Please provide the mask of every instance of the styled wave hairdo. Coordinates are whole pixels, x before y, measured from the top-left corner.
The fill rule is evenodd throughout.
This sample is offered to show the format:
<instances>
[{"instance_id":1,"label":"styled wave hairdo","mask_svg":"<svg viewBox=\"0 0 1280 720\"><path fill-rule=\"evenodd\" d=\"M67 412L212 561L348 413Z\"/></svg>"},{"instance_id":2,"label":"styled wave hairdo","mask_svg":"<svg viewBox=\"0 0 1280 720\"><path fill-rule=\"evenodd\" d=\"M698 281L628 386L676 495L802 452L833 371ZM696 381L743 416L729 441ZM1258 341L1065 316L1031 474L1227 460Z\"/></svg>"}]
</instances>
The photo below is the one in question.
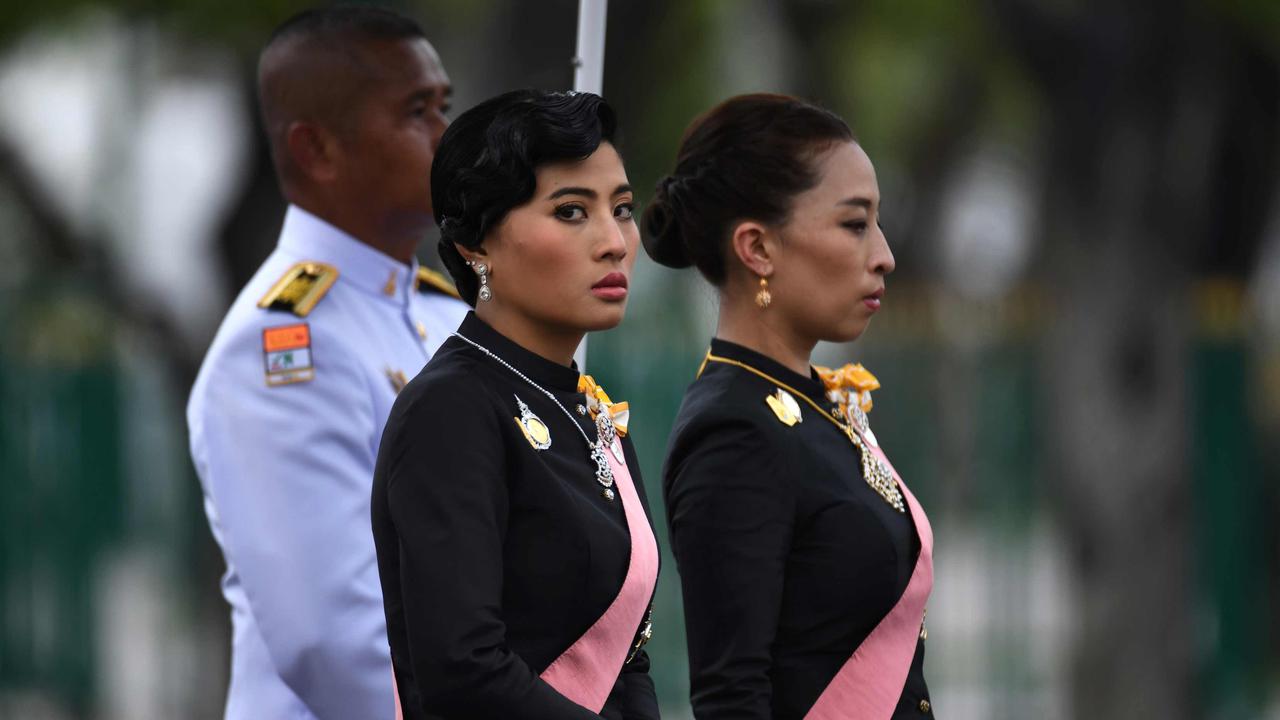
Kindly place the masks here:
<instances>
[{"instance_id":1,"label":"styled wave hairdo","mask_svg":"<svg viewBox=\"0 0 1280 720\"><path fill-rule=\"evenodd\" d=\"M616 129L615 111L600 97L591 93L520 90L499 95L461 114L446 130L433 160L431 181L434 215L441 232L439 253L464 300L475 307L479 286L477 277L467 266L455 244L471 249L478 248L489 231L501 223L509 211L531 200L536 188L536 169L549 163L587 158L604 142L613 142Z\"/></svg>"},{"instance_id":2,"label":"styled wave hairdo","mask_svg":"<svg viewBox=\"0 0 1280 720\"><path fill-rule=\"evenodd\" d=\"M821 153L837 143L855 140L847 124L834 113L790 96L771 94L751 94L732 97L694 120L682 138L673 172L658 181L655 194L643 214L643 240L647 252L654 261L672 268L695 266L712 285L722 286L726 279L729 236L734 224L747 217L772 226L786 222L795 196L815 186L820 180L814 161Z\"/></svg>"}]
</instances>

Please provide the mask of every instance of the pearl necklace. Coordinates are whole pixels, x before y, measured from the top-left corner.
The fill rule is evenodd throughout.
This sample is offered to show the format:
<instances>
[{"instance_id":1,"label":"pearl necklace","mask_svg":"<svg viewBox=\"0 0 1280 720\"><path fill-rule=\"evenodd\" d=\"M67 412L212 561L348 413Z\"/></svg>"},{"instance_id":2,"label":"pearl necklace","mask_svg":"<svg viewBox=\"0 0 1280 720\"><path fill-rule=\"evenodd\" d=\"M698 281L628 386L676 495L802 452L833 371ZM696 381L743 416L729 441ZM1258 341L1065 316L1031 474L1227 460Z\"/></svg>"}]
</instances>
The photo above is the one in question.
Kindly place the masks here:
<instances>
[{"instance_id":1,"label":"pearl necklace","mask_svg":"<svg viewBox=\"0 0 1280 720\"><path fill-rule=\"evenodd\" d=\"M612 470L604 453L603 444L600 440L598 426L597 430L597 441L593 442L563 404L550 392L485 347L457 332L451 334L469 344L512 372L551 400L565 415L582 436L590 451L590 456L596 467L595 472L596 480L604 489L603 495L606 500L612 500L614 496L612 488L614 481Z\"/></svg>"}]
</instances>

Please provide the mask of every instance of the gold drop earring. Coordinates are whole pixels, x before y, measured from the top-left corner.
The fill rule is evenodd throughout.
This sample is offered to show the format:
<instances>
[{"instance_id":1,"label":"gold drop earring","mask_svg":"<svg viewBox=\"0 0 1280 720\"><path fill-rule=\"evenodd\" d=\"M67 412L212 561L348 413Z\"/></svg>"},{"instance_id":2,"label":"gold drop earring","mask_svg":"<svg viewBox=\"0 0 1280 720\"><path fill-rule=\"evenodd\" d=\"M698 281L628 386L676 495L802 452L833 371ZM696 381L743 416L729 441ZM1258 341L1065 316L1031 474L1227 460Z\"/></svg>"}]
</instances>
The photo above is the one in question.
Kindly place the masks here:
<instances>
[{"instance_id":1,"label":"gold drop earring","mask_svg":"<svg viewBox=\"0 0 1280 720\"><path fill-rule=\"evenodd\" d=\"M768 286L768 279L762 276L759 280L759 290L755 297L755 302L759 308L764 309L770 305L772 300L772 296Z\"/></svg>"}]
</instances>

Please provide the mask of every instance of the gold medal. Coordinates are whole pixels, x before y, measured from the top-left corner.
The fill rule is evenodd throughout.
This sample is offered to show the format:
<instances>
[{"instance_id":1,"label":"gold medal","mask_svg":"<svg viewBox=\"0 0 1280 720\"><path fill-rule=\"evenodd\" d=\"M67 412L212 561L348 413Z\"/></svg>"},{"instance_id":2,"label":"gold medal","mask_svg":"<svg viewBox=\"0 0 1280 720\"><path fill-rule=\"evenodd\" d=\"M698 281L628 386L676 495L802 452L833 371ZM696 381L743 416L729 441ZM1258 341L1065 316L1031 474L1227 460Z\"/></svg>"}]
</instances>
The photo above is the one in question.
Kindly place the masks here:
<instances>
[{"instance_id":1,"label":"gold medal","mask_svg":"<svg viewBox=\"0 0 1280 720\"><path fill-rule=\"evenodd\" d=\"M525 437L533 448L540 451L547 449L551 446L551 439L548 427L540 418L533 413L527 405L519 397L515 396L520 412L520 418L513 418L520 427Z\"/></svg>"},{"instance_id":2,"label":"gold medal","mask_svg":"<svg viewBox=\"0 0 1280 720\"><path fill-rule=\"evenodd\" d=\"M789 427L802 422L801 411L798 403L793 396L780 388L778 388L775 394L766 396L766 402L770 408L781 422Z\"/></svg>"}]
</instances>

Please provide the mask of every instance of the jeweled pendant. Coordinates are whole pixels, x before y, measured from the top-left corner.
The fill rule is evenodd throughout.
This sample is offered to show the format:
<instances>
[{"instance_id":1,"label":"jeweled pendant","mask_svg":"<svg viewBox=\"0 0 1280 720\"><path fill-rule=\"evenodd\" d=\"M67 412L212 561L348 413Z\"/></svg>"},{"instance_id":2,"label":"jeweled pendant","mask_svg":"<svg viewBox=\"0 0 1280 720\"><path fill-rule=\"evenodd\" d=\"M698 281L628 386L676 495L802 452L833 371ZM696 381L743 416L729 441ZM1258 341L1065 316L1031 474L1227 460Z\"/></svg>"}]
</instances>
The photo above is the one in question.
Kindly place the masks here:
<instances>
[{"instance_id":1,"label":"jeweled pendant","mask_svg":"<svg viewBox=\"0 0 1280 720\"><path fill-rule=\"evenodd\" d=\"M610 488L604 488L601 494L604 499L608 501L611 501L615 499L615 495L614 491Z\"/></svg>"},{"instance_id":2,"label":"jeweled pendant","mask_svg":"<svg viewBox=\"0 0 1280 720\"><path fill-rule=\"evenodd\" d=\"M905 501L892 471L868 448L868 444L852 431L852 428L845 428L848 435L861 452L861 460L863 479L883 500L900 513L906 513Z\"/></svg>"},{"instance_id":3,"label":"jeweled pendant","mask_svg":"<svg viewBox=\"0 0 1280 720\"><path fill-rule=\"evenodd\" d=\"M877 438L872 430L868 427L864 432L867 440L873 447L879 447Z\"/></svg>"},{"instance_id":4,"label":"jeweled pendant","mask_svg":"<svg viewBox=\"0 0 1280 720\"><path fill-rule=\"evenodd\" d=\"M607 408L600 407L596 413L595 420L599 441L605 445L612 447L614 439L618 436L612 421L612 418Z\"/></svg>"},{"instance_id":5,"label":"jeweled pendant","mask_svg":"<svg viewBox=\"0 0 1280 720\"><path fill-rule=\"evenodd\" d=\"M599 483L607 489L612 487L614 480L613 474L603 450L598 441L591 446L591 457L596 464L596 478Z\"/></svg>"},{"instance_id":6,"label":"jeweled pendant","mask_svg":"<svg viewBox=\"0 0 1280 720\"><path fill-rule=\"evenodd\" d=\"M879 447L878 441L869 426L869 420L864 410L857 404L855 399L848 407L849 418L851 423L856 427L859 432L872 447Z\"/></svg>"},{"instance_id":7,"label":"jeweled pendant","mask_svg":"<svg viewBox=\"0 0 1280 720\"><path fill-rule=\"evenodd\" d=\"M478 292L478 296L479 300L486 302L491 300L492 296L492 292L488 286L489 285L482 285Z\"/></svg>"},{"instance_id":8,"label":"jeweled pendant","mask_svg":"<svg viewBox=\"0 0 1280 720\"><path fill-rule=\"evenodd\" d=\"M853 423L861 433L865 434L869 428L869 421L867 415L854 400L849 406L850 415Z\"/></svg>"}]
</instances>

